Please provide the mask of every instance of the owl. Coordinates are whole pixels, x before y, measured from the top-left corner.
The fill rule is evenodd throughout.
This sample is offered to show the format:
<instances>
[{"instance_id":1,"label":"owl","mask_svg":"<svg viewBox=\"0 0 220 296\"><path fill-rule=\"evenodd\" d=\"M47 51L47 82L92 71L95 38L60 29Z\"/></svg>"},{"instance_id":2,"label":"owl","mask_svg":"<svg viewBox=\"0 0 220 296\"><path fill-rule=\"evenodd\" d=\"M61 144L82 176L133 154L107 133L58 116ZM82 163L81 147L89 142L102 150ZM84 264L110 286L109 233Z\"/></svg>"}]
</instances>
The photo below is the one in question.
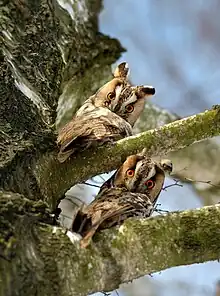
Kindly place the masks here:
<instances>
[{"instance_id":1,"label":"owl","mask_svg":"<svg viewBox=\"0 0 220 296\"><path fill-rule=\"evenodd\" d=\"M132 87L128 80L128 76L129 70L127 63L123 62L117 66L113 75L113 79L111 80L99 89L96 94L87 99L84 103L76 113L76 116L84 115L86 113L95 109L98 107L107 107L111 111L115 113L126 120L133 126L136 121L139 117L144 108L145 98L151 96L155 94L155 88L151 86L136 86Z\"/></svg>"},{"instance_id":2,"label":"owl","mask_svg":"<svg viewBox=\"0 0 220 296\"><path fill-rule=\"evenodd\" d=\"M154 94L156 90L150 86L138 86L132 87L128 82L127 78L128 72L128 68L126 63L121 63L115 70L113 79L98 90L96 94L87 99L76 113L72 120L63 127L58 134L57 143L60 150L58 156L58 161L63 162L69 158L69 156L92 146L102 145L108 142L113 142L125 137L132 135L132 127L140 115L144 107L144 98Z\"/></svg>"},{"instance_id":3,"label":"owl","mask_svg":"<svg viewBox=\"0 0 220 296\"><path fill-rule=\"evenodd\" d=\"M149 194L146 191L145 194L137 193L133 193L128 191L124 188L115 188L106 189L105 192L100 193L97 199L96 199L82 211L79 211L73 223L72 227L72 231L76 232L82 236L82 240L80 241L80 245L83 249L88 246L94 234L98 231L103 229L110 228L117 225L121 225L126 219L133 217L137 217L142 218L149 217L153 209Z\"/></svg>"},{"instance_id":4,"label":"owl","mask_svg":"<svg viewBox=\"0 0 220 296\"><path fill-rule=\"evenodd\" d=\"M132 155L128 156L126 160L116 172L101 186L99 193L97 197L98 199L99 194L107 189L116 187L125 188L131 192L142 193L149 192L150 196L150 200L154 206L156 202L161 191L162 190L165 178L165 173L172 173L173 166L171 160L167 159L163 159L158 162L153 160L145 155L146 151L145 148L140 154Z\"/></svg>"},{"instance_id":5,"label":"owl","mask_svg":"<svg viewBox=\"0 0 220 296\"><path fill-rule=\"evenodd\" d=\"M163 187L165 176L165 172L171 173L172 169L172 161L164 159L159 162L154 161L144 155L145 149L142 153L129 156L126 160L113 176L103 184L95 200L81 211L79 210L73 223L73 231L80 233L82 235L81 246L86 248L96 231L118 225L128 218L133 217L149 217L153 211L153 208Z\"/></svg>"}]
</instances>

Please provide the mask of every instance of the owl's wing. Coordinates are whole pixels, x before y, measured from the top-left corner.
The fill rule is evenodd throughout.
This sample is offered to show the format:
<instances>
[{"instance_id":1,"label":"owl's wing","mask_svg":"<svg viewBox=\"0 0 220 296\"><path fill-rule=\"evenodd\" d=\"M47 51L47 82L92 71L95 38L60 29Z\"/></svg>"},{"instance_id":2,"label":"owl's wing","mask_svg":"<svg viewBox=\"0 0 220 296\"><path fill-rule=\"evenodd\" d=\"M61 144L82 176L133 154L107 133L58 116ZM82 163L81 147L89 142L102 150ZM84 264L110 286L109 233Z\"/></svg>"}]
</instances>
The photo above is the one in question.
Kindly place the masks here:
<instances>
[{"instance_id":1,"label":"owl's wing","mask_svg":"<svg viewBox=\"0 0 220 296\"><path fill-rule=\"evenodd\" d=\"M130 125L125 121L121 118L115 114L110 112L109 116L92 117L92 113L91 115L80 117L74 117L60 132L57 141L58 146L60 146L60 151L58 155L58 161L63 162L73 153L79 149L81 150L86 149L93 145L100 144L113 140L115 141L122 138L132 134L132 130Z\"/></svg>"},{"instance_id":2,"label":"owl's wing","mask_svg":"<svg viewBox=\"0 0 220 296\"><path fill-rule=\"evenodd\" d=\"M111 189L101 197L100 197L92 202L88 207L87 216L90 220L90 225L84 233L84 237L81 242L81 247L86 247L89 243L92 237L95 233L98 228L102 229L109 228L115 225L120 224L125 220L130 217L138 216L145 217L150 216L152 205L147 195L143 194L127 192L117 189Z\"/></svg>"},{"instance_id":3,"label":"owl's wing","mask_svg":"<svg viewBox=\"0 0 220 296\"><path fill-rule=\"evenodd\" d=\"M112 214L116 212L117 211L119 215L119 210L118 212L117 209L118 207L117 202L113 201L114 202L103 201L100 203L95 203L89 210L88 216L86 217L84 221L85 225L84 225L86 229L82 231L83 235L83 239L80 242L81 247L84 248L88 246L89 245L92 238L102 223L107 219L113 216ZM120 207L121 212L123 213L126 211L127 205L125 205ZM89 224L89 226L88 227L87 220Z\"/></svg>"},{"instance_id":4,"label":"owl's wing","mask_svg":"<svg viewBox=\"0 0 220 296\"><path fill-rule=\"evenodd\" d=\"M77 145L75 145L75 141L79 138L85 137L89 135L90 131L90 129L88 125L88 121L85 119L86 120L81 119L81 120L76 117L74 117L71 121L64 126L59 133L57 140L57 143L60 149L60 151L58 155L58 160L61 162L65 161L75 150Z\"/></svg>"},{"instance_id":5,"label":"owl's wing","mask_svg":"<svg viewBox=\"0 0 220 296\"><path fill-rule=\"evenodd\" d=\"M95 212L97 208L102 209L102 214L98 222L102 229L110 227L109 225L117 224L118 221L120 221L120 224L126 219L133 216L138 216L145 217L149 216L152 205L147 195L139 193L123 192L118 196L113 196L104 202L97 200L97 205L94 209ZM104 225L103 222L105 221L107 222ZM112 221L115 220L115 224L114 221Z\"/></svg>"}]
</instances>

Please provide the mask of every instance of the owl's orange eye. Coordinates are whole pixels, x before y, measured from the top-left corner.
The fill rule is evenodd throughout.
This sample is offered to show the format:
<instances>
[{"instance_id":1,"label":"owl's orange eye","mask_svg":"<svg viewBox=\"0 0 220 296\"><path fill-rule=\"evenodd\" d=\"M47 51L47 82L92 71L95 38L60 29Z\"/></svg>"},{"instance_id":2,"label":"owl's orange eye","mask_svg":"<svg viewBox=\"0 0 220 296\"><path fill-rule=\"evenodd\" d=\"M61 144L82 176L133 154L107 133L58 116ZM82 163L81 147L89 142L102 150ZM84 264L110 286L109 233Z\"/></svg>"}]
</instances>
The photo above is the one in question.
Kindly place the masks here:
<instances>
[{"instance_id":1,"label":"owl's orange eye","mask_svg":"<svg viewBox=\"0 0 220 296\"><path fill-rule=\"evenodd\" d=\"M125 107L125 108L128 113L129 113L133 112L134 108L135 107L131 104L130 104Z\"/></svg>"},{"instance_id":2,"label":"owl's orange eye","mask_svg":"<svg viewBox=\"0 0 220 296\"><path fill-rule=\"evenodd\" d=\"M109 92L107 95L107 99L112 100L115 98L115 93L113 92Z\"/></svg>"},{"instance_id":3,"label":"owl's orange eye","mask_svg":"<svg viewBox=\"0 0 220 296\"><path fill-rule=\"evenodd\" d=\"M150 179L146 181L145 184L147 188L148 189L152 189L154 187L155 183L153 180Z\"/></svg>"},{"instance_id":4,"label":"owl's orange eye","mask_svg":"<svg viewBox=\"0 0 220 296\"><path fill-rule=\"evenodd\" d=\"M133 177L135 172L133 169L129 169L129 171L128 169L126 173L128 175L126 176Z\"/></svg>"}]
</instances>

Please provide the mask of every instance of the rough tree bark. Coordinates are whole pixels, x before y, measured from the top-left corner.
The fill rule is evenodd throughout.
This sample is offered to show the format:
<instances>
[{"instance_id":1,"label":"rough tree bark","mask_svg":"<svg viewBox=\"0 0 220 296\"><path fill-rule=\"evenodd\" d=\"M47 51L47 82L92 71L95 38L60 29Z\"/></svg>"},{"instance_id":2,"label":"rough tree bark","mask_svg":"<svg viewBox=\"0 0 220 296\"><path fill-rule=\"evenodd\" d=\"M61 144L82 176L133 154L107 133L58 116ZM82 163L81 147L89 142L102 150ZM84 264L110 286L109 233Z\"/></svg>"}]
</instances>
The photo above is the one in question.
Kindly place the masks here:
<instances>
[{"instance_id":1,"label":"rough tree bark","mask_svg":"<svg viewBox=\"0 0 220 296\"><path fill-rule=\"evenodd\" d=\"M218 135L220 131L220 115L218 107L197 116L118 142L115 146L99 149L97 157L91 150L62 165L56 161L55 127L66 121L73 114L64 111L74 109L110 76L110 66L120 55L123 50L118 41L98 33L97 16L101 6L101 1L80 0L76 2L70 15L54 0L40 1L26 0L0 1L1 46L0 61L0 190L0 295L85 295L90 292L113 289L121 283L150 272L177 265L216 259L219 255L219 234L217 226L220 218L219 206L140 221L129 221L119 230L106 231L96 237L97 243L86 250L80 250L77 243L73 245L61 229L54 228L50 213L57 201L70 186L93 175L116 168L125 156L147 147L150 155L167 152L187 146L197 141ZM105 160L101 166L97 166L101 159ZM196 231L192 231L192 226L196 225ZM135 256L130 255L135 251Z\"/></svg>"},{"instance_id":2,"label":"rough tree bark","mask_svg":"<svg viewBox=\"0 0 220 296\"><path fill-rule=\"evenodd\" d=\"M49 221L48 214L44 212L45 207L43 203L30 201L21 196L6 194L1 194L1 206L4 210L0 222L3 221L5 230L1 237L5 242L5 251L0 263L0 295L44 295L79 296L98 291L109 291L119 287L120 283L127 282L140 276L162 270L170 267L207 261L219 258L220 250L219 242L220 238L219 226L220 220L220 206L210 206L197 210L173 213L165 216L159 216L143 220L128 219L119 229L106 230L95 236L94 243L90 245L88 249L81 249L77 243L73 244L70 239L61 228L56 228L39 222L45 220Z\"/></svg>"}]
</instances>

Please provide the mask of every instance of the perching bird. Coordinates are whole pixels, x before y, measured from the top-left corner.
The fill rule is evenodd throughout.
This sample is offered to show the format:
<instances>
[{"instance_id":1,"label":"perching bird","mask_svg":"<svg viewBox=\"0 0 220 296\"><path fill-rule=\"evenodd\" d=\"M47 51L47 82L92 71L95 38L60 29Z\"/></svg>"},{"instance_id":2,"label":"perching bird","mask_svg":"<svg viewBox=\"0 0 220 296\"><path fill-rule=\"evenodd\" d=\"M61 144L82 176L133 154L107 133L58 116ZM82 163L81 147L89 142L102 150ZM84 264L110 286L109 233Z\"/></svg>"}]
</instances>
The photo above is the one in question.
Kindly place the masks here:
<instances>
[{"instance_id":1,"label":"perching bird","mask_svg":"<svg viewBox=\"0 0 220 296\"><path fill-rule=\"evenodd\" d=\"M137 201L141 201L142 209L145 214L141 215L147 217L153 212L153 208L164 184L165 172L172 172L172 164L170 160L163 160L157 162L145 156L145 149L143 152L139 154L129 156L126 160L113 176L103 184L98 195L93 202L81 211L79 210L73 223L73 231L80 233L82 235L81 246L86 247L89 243L92 237L97 230L108 228L116 225L120 225L123 221L130 217L136 216L140 216L139 210L136 206ZM145 210L143 205L146 205Z\"/></svg>"},{"instance_id":2,"label":"perching bird","mask_svg":"<svg viewBox=\"0 0 220 296\"><path fill-rule=\"evenodd\" d=\"M165 173L171 173L173 168L171 160L167 159L163 159L159 162L153 160L145 155L146 151L145 148L140 154L128 156L126 160L116 172L101 186L99 193L103 192L110 188L125 188L129 191L139 193L144 193L148 191L150 195L150 200L154 206L162 189L164 183L165 177Z\"/></svg>"},{"instance_id":3,"label":"perching bird","mask_svg":"<svg viewBox=\"0 0 220 296\"><path fill-rule=\"evenodd\" d=\"M111 188L104 191L104 193L100 193L97 199L96 199L82 211L79 211L73 223L72 230L73 231L79 234L83 237L80 242L80 246L84 248L88 246L93 236L96 232L98 230L109 228L118 225L122 224L125 220L131 217L149 217L153 209L152 203L150 202L149 195L146 191L145 194L137 193L133 193L128 191L124 188Z\"/></svg>"},{"instance_id":4,"label":"perching bird","mask_svg":"<svg viewBox=\"0 0 220 296\"><path fill-rule=\"evenodd\" d=\"M91 146L101 145L107 142L112 142L125 137L132 135L132 127L140 115L144 107L144 98L155 93L155 89L150 86L138 86L132 87L127 81L128 68L126 63L121 63L116 69L114 73L114 78L109 82L99 89L97 93L84 102L84 103L70 122L65 125L60 131L58 136L57 143L60 149L58 156L58 160L63 163L70 155L88 148Z\"/></svg>"}]
</instances>

